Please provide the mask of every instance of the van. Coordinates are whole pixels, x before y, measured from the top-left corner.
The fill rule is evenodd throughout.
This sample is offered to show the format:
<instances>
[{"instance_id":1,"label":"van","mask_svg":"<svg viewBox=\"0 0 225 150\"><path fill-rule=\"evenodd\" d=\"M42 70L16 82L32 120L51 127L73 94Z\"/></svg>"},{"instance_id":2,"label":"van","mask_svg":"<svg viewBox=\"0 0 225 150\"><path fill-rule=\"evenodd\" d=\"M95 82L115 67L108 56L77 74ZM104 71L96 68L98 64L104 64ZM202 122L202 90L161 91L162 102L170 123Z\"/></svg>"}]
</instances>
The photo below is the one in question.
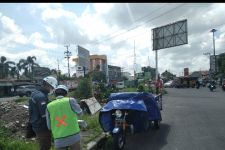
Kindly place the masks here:
<instances>
[{"instance_id":1,"label":"van","mask_svg":"<svg viewBox=\"0 0 225 150\"><path fill-rule=\"evenodd\" d=\"M124 81L120 82L117 82L116 85L117 88L122 89L126 86L124 86Z\"/></svg>"}]
</instances>

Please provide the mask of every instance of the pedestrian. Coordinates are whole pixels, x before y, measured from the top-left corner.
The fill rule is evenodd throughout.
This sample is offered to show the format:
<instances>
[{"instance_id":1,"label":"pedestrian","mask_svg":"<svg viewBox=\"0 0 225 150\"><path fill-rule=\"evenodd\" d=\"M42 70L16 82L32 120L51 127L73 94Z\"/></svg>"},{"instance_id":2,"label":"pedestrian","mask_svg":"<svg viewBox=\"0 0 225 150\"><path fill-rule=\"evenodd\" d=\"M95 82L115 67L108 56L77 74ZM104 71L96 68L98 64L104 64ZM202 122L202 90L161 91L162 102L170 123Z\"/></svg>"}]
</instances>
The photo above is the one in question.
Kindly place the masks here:
<instances>
[{"instance_id":1,"label":"pedestrian","mask_svg":"<svg viewBox=\"0 0 225 150\"><path fill-rule=\"evenodd\" d=\"M49 150L51 147L51 133L48 129L47 127L45 111L47 107L48 102L49 102L48 98L48 94L52 92L57 85L57 81L56 78L50 76L43 78L40 89L38 89L33 92L32 91L31 97L29 100L29 121L32 126L32 128L35 133L36 134L39 145L40 150Z\"/></svg>"},{"instance_id":2,"label":"pedestrian","mask_svg":"<svg viewBox=\"0 0 225 150\"><path fill-rule=\"evenodd\" d=\"M64 85L60 85L55 89L55 93L56 99L47 105L46 114L47 125L53 136L54 140L54 145L56 149L57 150L65 150L70 147L70 150L80 150L81 148L80 140L81 138L80 134L80 130L78 122L78 115L82 115L82 110L77 102L74 98L68 97L67 96L68 92L68 88Z\"/></svg>"},{"instance_id":3,"label":"pedestrian","mask_svg":"<svg viewBox=\"0 0 225 150\"><path fill-rule=\"evenodd\" d=\"M160 78L160 77L159 75L155 83L156 91L157 96L158 94L162 94L163 88L163 82Z\"/></svg>"}]
</instances>

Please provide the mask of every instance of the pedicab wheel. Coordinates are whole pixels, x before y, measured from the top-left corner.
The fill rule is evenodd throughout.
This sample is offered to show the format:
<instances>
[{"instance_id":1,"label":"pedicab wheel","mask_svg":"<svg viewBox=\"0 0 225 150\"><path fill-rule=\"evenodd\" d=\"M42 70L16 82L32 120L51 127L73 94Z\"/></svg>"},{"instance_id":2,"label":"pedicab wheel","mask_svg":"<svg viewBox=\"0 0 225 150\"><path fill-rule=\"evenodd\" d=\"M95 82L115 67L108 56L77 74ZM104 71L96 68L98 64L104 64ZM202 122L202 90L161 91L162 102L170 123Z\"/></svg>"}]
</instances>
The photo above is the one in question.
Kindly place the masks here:
<instances>
[{"instance_id":1,"label":"pedicab wheel","mask_svg":"<svg viewBox=\"0 0 225 150\"><path fill-rule=\"evenodd\" d=\"M150 126L150 124L149 120L146 120L143 125L144 127L144 131L148 131Z\"/></svg>"},{"instance_id":2,"label":"pedicab wheel","mask_svg":"<svg viewBox=\"0 0 225 150\"><path fill-rule=\"evenodd\" d=\"M125 142L126 138L125 140L125 135L121 132L118 133L113 135L113 140L114 150L122 150L124 148Z\"/></svg>"},{"instance_id":3,"label":"pedicab wheel","mask_svg":"<svg viewBox=\"0 0 225 150\"><path fill-rule=\"evenodd\" d=\"M160 127L160 121L158 120L156 120L153 122L154 126L155 129L159 129Z\"/></svg>"}]
</instances>

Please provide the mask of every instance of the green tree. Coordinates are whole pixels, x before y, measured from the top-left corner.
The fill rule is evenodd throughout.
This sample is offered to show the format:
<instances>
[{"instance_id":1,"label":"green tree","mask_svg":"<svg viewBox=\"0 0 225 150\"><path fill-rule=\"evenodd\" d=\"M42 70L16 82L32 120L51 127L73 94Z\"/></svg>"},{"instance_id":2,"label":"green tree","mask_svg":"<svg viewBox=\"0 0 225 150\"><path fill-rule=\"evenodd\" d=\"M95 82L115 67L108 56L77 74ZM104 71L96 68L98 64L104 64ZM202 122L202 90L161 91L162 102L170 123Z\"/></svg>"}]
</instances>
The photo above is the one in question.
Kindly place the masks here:
<instances>
[{"instance_id":1,"label":"green tree","mask_svg":"<svg viewBox=\"0 0 225 150\"><path fill-rule=\"evenodd\" d=\"M36 57L34 56L28 56L26 62L27 60L28 70L29 76L33 77L33 68L35 67L39 67L39 66L36 62L35 64Z\"/></svg>"},{"instance_id":2,"label":"green tree","mask_svg":"<svg viewBox=\"0 0 225 150\"><path fill-rule=\"evenodd\" d=\"M88 76L90 76L92 79L92 81L101 82L106 83L106 76L104 72L100 71L100 67L98 64L95 69L91 72L90 72Z\"/></svg>"},{"instance_id":3,"label":"green tree","mask_svg":"<svg viewBox=\"0 0 225 150\"><path fill-rule=\"evenodd\" d=\"M164 80L164 82L166 82L170 80L172 80L177 76L175 75L174 75L168 71L167 70L161 74L161 76Z\"/></svg>"},{"instance_id":4,"label":"green tree","mask_svg":"<svg viewBox=\"0 0 225 150\"><path fill-rule=\"evenodd\" d=\"M75 97L79 99L86 99L92 97L92 89L91 82L89 78L82 78L79 83L77 88L75 92Z\"/></svg>"},{"instance_id":5,"label":"green tree","mask_svg":"<svg viewBox=\"0 0 225 150\"><path fill-rule=\"evenodd\" d=\"M36 57L34 56L28 56L27 59L20 59L19 62L17 66L19 71L24 70L24 75L27 77L33 78L33 71L34 67L39 67L39 66L36 62L35 64Z\"/></svg>"},{"instance_id":6,"label":"green tree","mask_svg":"<svg viewBox=\"0 0 225 150\"><path fill-rule=\"evenodd\" d=\"M11 69L15 66L15 62L11 61L7 61L7 58L5 56L1 56L0 61L0 76L1 80L3 78L9 77L8 76L10 73Z\"/></svg>"},{"instance_id":7,"label":"green tree","mask_svg":"<svg viewBox=\"0 0 225 150\"><path fill-rule=\"evenodd\" d=\"M224 54L220 54L220 56L218 60L218 69L220 74L224 77L225 77L225 52Z\"/></svg>"}]
</instances>

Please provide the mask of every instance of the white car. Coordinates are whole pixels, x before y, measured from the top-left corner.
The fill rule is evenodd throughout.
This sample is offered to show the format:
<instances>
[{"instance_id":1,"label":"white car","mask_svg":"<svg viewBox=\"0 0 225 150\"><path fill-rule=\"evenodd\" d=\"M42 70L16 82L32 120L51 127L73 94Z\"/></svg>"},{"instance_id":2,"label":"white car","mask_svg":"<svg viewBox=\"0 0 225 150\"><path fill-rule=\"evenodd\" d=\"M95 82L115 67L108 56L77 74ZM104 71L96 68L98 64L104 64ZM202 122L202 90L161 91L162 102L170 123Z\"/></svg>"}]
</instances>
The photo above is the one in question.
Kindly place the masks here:
<instances>
[{"instance_id":1,"label":"white car","mask_svg":"<svg viewBox=\"0 0 225 150\"><path fill-rule=\"evenodd\" d=\"M173 80L169 81L165 83L164 84L165 89L167 87L172 87L173 81L171 81Z\"/></svg>"}]
</instances>

